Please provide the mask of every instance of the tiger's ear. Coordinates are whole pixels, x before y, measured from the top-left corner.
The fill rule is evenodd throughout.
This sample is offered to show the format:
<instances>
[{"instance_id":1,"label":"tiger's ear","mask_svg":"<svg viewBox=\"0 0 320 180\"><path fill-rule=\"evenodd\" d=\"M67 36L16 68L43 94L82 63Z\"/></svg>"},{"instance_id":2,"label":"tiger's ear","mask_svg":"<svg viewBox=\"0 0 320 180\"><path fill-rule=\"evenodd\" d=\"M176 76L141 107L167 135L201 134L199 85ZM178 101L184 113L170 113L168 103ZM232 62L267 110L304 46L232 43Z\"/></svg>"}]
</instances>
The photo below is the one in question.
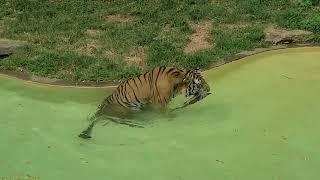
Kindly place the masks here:
<instances>
[{"instance_id":1,"label":"tiger's ear","mask_svg":"<svg viewBox=\"0 0 320 180\"><path fill-rule=\"evenodd\" d=\"M195 68L196 71L199 71L200 69L200 67Z\"/></svg>"}]
</instances>

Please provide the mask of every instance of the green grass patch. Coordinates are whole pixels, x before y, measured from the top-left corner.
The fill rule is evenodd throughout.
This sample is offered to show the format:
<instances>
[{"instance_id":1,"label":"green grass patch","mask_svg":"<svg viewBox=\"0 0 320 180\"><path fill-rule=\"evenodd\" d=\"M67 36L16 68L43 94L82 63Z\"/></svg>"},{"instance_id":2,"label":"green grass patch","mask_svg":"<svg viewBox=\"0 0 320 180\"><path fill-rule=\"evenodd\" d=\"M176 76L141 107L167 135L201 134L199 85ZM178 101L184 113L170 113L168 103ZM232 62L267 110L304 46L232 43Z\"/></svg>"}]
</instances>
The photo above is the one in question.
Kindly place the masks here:
<instances>
[{"instance_id":1,"label":"green grass patch","mask_svg":"<svg viewBox=\"0 0 320 180\"><path fill-rule=\"evenodd\" d=\"M316 14L318 15L314 15L307 18L305 22L304 20L303 27L306 29L313 32L317 33L319 36L320 32L320 14Z\"/></svg>"},{"instance_id":2,"label":"green grass patch","mask_svg":"<svg viewBox=\"0 0 320 180\"><path fill-rule=\"evenodd\" d=\"M42 76L76 80L90 80L95 81L125 79L142 72L139 67L126 67L124 61L126 56L139 47L146 49L145 61L148 69L160 65L177 65L190 68L204 67L211 63L244 50L265 46L263 30L267 24L273 24L292 29L305 29L315 33L315 40L319 42L320 32L319 0L302 0L297 3L291 0L229 0L221 1L199 0L158 0L154 1L144 0L133 1L129 0L114 1L84 0L55 1L47 0L42 1L24 0L2 0L0 4L0 38L8 38L27 41L27 46L19 49L14 55L4 59L0 63L0 68L13 70L19 68L34 74ZM193 32L190 23L196 23L203 21L211 21L214 25L210 33L213 45L211 48L198 51L192 54L186 54L182 51L189 41L189 37ZM107 18L111 15L130 18L111 21ZM116 54L111 57L105 55L110 51ZM88 30L93 30L96 34L88 34ZM232 28L225 28L231 25Z\"/></svg>"}]
</instances>

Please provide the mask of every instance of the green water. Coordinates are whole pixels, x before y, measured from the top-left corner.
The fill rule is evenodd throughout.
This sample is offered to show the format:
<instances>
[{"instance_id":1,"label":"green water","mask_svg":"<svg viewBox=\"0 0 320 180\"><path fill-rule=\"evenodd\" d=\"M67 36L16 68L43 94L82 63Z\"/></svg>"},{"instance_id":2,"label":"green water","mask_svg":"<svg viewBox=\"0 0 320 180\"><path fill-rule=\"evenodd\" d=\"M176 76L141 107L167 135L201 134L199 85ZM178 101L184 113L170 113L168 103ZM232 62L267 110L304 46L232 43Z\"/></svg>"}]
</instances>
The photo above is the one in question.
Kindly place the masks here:
<instances>
[{"instance_id":1,"label":"green water","mask_svg":"<svg viewBox=\"0 0 320 180\"><path fill-rule=\"evenodd\" d=\"M320 120L320 48L301 48L295 49L273 51L245 58L241 60L206 72L209 83L215 93L197 104L176 112L174 118L155 116L153 123L148 123L144 129L134 128L112 124L105 126L98 125L93 133L93 140L81 140L76 136L88 124L85 120L87 116L110 90L106 89L80 89L44 86L15 80L0 76L0 178L24 177L54 180L59 179L160 180L210 180L214 179L225 180L284 180L319 179L320 149L319 136ZM176 104L183 100L178 98ZM154 117L150 115L143 118Z\"/></svg>"}]
</instances>

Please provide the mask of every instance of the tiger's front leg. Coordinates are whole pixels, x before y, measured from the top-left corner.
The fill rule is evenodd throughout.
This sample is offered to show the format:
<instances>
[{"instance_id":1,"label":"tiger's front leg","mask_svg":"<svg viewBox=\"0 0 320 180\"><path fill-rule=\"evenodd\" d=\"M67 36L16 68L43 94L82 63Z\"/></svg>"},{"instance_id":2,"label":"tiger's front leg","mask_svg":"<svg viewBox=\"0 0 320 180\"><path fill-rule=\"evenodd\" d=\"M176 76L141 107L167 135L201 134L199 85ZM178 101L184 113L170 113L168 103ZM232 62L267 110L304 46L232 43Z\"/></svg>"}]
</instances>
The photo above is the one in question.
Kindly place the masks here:
<instances>
[{"instance_id":1,"label":"tiger's front leg","mask_svg":"<svg viewBox=\"0 0 320 180\"><path fill-rule=\"evenodd\" d=\"M155 109L171 121L172 120L175 118L176 118L176 114L171 112L169 107L169 103L167 99L166 101L161 101L158 103L153 105L155 106L152 107L157 108Z\"/></svg>"}]
</instances>

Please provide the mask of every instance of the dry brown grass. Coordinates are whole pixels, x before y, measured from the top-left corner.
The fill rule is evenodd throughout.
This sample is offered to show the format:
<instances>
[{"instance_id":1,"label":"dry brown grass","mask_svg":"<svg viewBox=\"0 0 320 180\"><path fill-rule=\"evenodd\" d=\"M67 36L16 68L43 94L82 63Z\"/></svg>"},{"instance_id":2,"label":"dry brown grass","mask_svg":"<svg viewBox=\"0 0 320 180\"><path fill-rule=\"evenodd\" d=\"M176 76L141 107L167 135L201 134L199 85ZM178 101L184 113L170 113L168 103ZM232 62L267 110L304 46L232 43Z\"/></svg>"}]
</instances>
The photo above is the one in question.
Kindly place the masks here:
<instances>
[{"instance_id":1,"label":"dry brown grass","mask_svg":"<svg viewBox=\"0 0 320 180\"><path fill-rule=\"evenodd\" d=\"M147 57L146 49L140 46L141 47L138 47L129 52L125 57L125 64L128 66L133 66L138 67L142 69L144 69L146 67L146 63Z\"/></svg>"},{"instance_id":2,"label":"dry brown grass","mask_svg":"<svg viewBox=\"0 0 320 180\"><path fill-rule=\"evenodd\" d=\"M193 31L189 39L189 42L183 51L187 54L193 53L199 50L213 47L213 44L210 38L210 31L212 28L212 22L210 21L206 21L195 24L191 24Z\"/></svg>"},{"instance_id":3,"label":"dry brown grass","mask_svg":"<svg viewBox=\"0 0 320 180\"><path fill-rule=\"evenodd\" d=\"M134 21L136 18L131 16L117 15L108 15L106 18L106 19L108 22L119 23L126 23Z\"/></svg>"}]
</instances>

